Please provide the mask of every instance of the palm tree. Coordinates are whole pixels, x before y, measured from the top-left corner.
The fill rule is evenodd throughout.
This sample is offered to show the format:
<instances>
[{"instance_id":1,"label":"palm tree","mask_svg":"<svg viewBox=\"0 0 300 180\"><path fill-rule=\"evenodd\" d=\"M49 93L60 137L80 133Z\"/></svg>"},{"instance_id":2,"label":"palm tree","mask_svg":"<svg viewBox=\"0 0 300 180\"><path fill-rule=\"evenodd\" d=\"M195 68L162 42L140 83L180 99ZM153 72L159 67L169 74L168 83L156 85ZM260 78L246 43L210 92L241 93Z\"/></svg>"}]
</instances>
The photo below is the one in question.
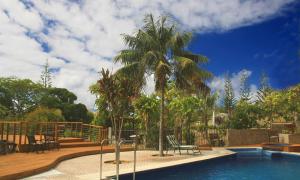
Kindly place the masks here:
<instances>
[{"instance_id":1,"label":"palm tree","mask_svg":"<svg viewBox=\"0 0 300 180\"><path fill-rule=\"evenodd\" d=\"M160 106L159 141L159 152L160 156L163 156L163 132L165 105L165 92L167 81L171 79L175 81L176 87L182 89L195 89L205 87L204 80L212 76L210 73L200 68L200 63L204 63L207 62L207 58L201 55L195 54L186 50L187 45L191 40L193 34L186 32L178 32L174 24L170 23L165 16L160 17L159 19L155 21L153 15L149 14L145 16L144 22L144 26L133 35L123 34L124 41L128 48L123 50L115 57L115 61L126 65L117 72L136 79L136 82L140 82L140 85L145 84L146 75L154 74L155 86L155 91L159 93L161 101Z\"/></svg>"}]
</instances>

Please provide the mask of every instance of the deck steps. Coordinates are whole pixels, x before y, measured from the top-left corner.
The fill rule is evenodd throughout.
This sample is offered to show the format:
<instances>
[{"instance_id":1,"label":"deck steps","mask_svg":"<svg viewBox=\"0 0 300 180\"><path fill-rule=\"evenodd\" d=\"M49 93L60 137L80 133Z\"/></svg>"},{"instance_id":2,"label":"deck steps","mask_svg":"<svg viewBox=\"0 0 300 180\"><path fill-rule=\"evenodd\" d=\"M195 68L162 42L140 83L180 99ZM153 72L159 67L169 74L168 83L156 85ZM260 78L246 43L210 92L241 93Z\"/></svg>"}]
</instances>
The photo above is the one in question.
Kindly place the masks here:
<instances>
[{"instance_id":1,"label":"deck steps","mask_svg":"<svg viewBox=\"0 0 300 180\"><path fill-rule=\"evenodd\" d=\"M61 143L71 143L84 142L84 139L82 138L64 138L57 140Z\"/></svg>"},{"instance_id":2,"label":"deck steps","mask_svg":"<svg viewBox=\"0 0 300 180\"><path fill-rule=\"evenodd\" d=\"M86 141L82 138L61 138L63 139L59 139L60 144L60 148L68 148L85 147L90 147L99 146L99 143L92 142L88 141Z\"/></svg>"}]
</instances>

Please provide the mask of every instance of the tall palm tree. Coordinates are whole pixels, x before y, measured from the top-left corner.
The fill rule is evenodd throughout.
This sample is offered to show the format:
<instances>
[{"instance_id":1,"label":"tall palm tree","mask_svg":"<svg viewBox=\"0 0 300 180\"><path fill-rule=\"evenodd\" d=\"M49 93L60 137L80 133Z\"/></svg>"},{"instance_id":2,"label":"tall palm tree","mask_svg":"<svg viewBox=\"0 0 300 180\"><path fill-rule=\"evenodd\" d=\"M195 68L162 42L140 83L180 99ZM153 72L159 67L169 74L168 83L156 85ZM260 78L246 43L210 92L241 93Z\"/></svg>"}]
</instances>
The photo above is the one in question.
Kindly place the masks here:
<instances>
[{"instance_id":1,"label":"tall palm tree","mask_svg":"<svg viewBox=\"0 0 300 180\"><path fill-rule=\"evenodd\" d=\"M144 26L133 35L123 34L124 43L129 47L121 51L115 58L115 62L119 62L126 65L117 72L135 79L141 85L145 84L145 77L148 75L154 74L155 86L155 90L159 93L161 98L160 109L159 148L159 152L160 156L163 156L163 132L165 105L165 92L167 81L171 79L175 81L176 87L183 89L195 89L205 87L204 80L210 77L210 73L200 68L200 64L207 62L207 58L201 55L195 54L186 50L187 45L191 40L193 34L186 32L178 32L174 24L173 24L168 21L166 16L162 16L158 20L154 20L153 15L149 14L145 16L144 22Z\"/></svg>"}]
</instances>

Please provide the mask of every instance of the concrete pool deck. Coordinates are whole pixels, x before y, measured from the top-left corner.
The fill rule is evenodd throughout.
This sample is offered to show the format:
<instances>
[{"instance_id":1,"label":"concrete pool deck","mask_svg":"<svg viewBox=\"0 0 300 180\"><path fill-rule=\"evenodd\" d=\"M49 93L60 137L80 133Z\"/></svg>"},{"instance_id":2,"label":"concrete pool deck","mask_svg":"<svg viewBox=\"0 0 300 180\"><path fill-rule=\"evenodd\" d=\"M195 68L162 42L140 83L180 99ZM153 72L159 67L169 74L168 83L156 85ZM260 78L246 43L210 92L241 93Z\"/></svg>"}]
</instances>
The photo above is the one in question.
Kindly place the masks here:
<instances>
[{"instance_id":1,"label":"concrete pool deck","mask_svg":"<svg viewBox=\"0 0 300 180\"><path fill-rule=\"evenodd\" d=\"M51 170L37 175L26 178L26 180L33 180L56 179L54 180L67 179L85 180L99 179L100 156L99 155L93 155L75 158L61 162L60 164ZM202 154L188 154L184 153L181 155L177 152L172 156L160 157L152 155L159 153L156 151L138 151L137 154L137 167L136 165L137 172L166 167L206 160L230 155L235 153L224 148L215 148L211 151L202 151L201 150ZM121 152L121 160L128 161L120 165L120 174L125 174L133 172L133 150L128 152ZM115 175L115 165L111 164L103 163L103 173L102 178ZM108 153L103 155L103 162L105 161L114 160L114 153Z\"/></svg>"}]
</instances>

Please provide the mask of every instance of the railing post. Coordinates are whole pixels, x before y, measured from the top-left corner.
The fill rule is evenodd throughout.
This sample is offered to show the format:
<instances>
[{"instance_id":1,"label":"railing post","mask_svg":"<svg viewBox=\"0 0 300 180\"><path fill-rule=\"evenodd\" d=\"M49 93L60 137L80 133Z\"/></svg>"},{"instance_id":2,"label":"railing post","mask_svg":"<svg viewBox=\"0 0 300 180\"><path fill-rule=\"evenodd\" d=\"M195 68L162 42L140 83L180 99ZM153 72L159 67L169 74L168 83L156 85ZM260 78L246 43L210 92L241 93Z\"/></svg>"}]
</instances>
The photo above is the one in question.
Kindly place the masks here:
<instances>
[{"instance_id":1,"label":"railing post","mask_svg":"<svg viewBox=\"0 0 300 180\"><path fill-rule=\"evenodd\" d=\"M91 141L91 126L89 124L89 141Z\"/></svg>"},{"instance_id":2,"label":"railing post","mask_svg":"<svg viewBox=\"0 0 300 180\"><path fill-rule=\"evenodd\" d=\"M75 136L78 137L78 122L76 122L75 127Z\"/></svg>"},{"instance_id":3,"label":"railing post","mask_svg":"<svg viewBox=\"0 0 300 180\"><path fill-rule=\"evenodd\" d=\"M4 123L1 123L1 140L3 140L4 132Z\"/></svg>"},{"instance_id":4,"label":"railing post","mask_svg":"<svg viewBox=\"0 0 300 180\"><path fill-rule=\"evenodd\" d=\"M83 137L83 123L81 121L80 125L81 123L80 135L82 139Z\"/></svg>"},{"instance_id":5,"label":"railing post","mask_svg":"<svg viewBox=\"0 0 300 180\"><path fill-rule=\"evenodd\" d=\"M58 141L58 123L56 121L54 125L55 136L55 140Z\"/></svg>"},{"instance_id":6,"label":"railing post","mask_svg":"<svg viewBox=\"0 0 300 180\"><path fill-rule=\"evenodd\" d=\"M137 147L138 139L136 138L140 137L135 133L135 137L134 141L135 145L134 150L134 163L133 176L133 180L137 179L136 178L136 155Z\"/></svg>"},{"instance_id":7,"label":"railing post","mask_svg":"<svg viewBox=\"0 0 300 180\"><path fill-rule=\"evenodd\" d=\"M13 137L13 141L15 144L16 134L16 123L14 123Z\"/></svg>"},{"instance_id":8,"label":"railing post","mask_svg":"<svg viewBox=\"0 0 300 180\"><path fill-rule=\"evenodd\" d=\"M25 139L24 144L27 144L27 137L26 137L28 134L28 122L26 122L25 125L25 138L24 136Z\"/></svg>"},{"instance_id":9,"label":"railing post","mask_svg":"<svg viewBox=\"0 0 300 180\"><path fill-rule=\"evenodd\" d=\"M45 125L46 131L47 136L48 134L48 122L46 122L46 127Z\"/></svg>"},{"instance_id":10,"label":"railing post","mask_svg":"<svg viewBox=\"0 0 300 180\"><path fill-rule=\"evenodd\" d=\"M21 145L22 141L22 122L20 122L19 125L19 147Z\"/></svg>"},{"instance_id":11,"label":"railing post","mask_svg":"<svg viewBox=\"0 0 300 180\"><path fill-rule=\"evenodd\" d=\"M7 128L6 135L6 139L8 142L9 134L9 129L10 125L11 124L7 123Z\"/></svg>"},{"instance_id":12,"label":"railing post","mask_svg":"<svg viewBox=\"0 0 300 180\"><path fill-rule=\"evenodd\" d=\"M42 123L39 123L39 129L40 141L42 140L42 131L43 127L42 129Z\"/></svg>"}]
</instances>

